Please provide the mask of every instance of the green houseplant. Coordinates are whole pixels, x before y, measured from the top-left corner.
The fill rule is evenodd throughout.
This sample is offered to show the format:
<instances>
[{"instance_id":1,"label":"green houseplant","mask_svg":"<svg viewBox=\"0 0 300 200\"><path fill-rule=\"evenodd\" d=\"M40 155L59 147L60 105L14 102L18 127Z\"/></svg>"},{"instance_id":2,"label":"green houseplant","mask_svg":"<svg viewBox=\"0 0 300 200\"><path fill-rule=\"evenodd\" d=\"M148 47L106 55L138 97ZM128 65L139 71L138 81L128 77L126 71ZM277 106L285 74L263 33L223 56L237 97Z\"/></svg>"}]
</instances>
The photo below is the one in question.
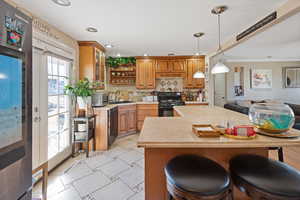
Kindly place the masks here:
<instances>
[{"instance_id":1,"label":"green houseplant","mask_svg":"<svg viewBox=\"0 0 300 200\"><path fill-rule=\"evenodd\" d=\"M136 64L136 59L133 57L109 57L106 59L106 63L108 67L113 67L113 68L121 66L125 66L134 65Z\"/></svg>"},{"instance_id":2,"label":"green houseplant","mask_svg":"<svg viewBox=\"0 0 300 200\"><path fill-rule=\"evenodd\" d=\"M74 84L69 84L65 86L64 90L65 94L69 95L74 101L75 99L76 104L78 104L79 109L83 109L87 111L89 105L91 105L91 97L95 91L95 84L91 82L86 78L82 80L80 80Z\"/></svg>"}]
</instances>

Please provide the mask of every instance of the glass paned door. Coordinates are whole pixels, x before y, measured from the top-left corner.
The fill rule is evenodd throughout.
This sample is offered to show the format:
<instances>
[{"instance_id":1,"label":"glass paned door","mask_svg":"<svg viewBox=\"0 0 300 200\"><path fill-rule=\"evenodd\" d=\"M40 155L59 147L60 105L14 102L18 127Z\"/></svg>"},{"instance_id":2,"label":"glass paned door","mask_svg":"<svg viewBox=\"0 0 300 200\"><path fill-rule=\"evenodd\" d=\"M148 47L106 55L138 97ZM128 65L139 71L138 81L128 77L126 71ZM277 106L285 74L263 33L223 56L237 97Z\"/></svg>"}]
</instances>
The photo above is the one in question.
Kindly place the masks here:
<instances>
[{"instance_id":1,"label":"glass paned door","mask_svg":"<svg viewBox=\"0 0 300 200\"><path fill-rule=\"evenodd\" d=\"M69 82L70 71L70 67L71 63L65 60L55 57L51 56L47 56L48 78L48 158L49 160L54 157L59 153L63 151L70 146L71 141L70 120L70 101L69 97L64 94L64 88Z\"/></svg>"}]
</instances>

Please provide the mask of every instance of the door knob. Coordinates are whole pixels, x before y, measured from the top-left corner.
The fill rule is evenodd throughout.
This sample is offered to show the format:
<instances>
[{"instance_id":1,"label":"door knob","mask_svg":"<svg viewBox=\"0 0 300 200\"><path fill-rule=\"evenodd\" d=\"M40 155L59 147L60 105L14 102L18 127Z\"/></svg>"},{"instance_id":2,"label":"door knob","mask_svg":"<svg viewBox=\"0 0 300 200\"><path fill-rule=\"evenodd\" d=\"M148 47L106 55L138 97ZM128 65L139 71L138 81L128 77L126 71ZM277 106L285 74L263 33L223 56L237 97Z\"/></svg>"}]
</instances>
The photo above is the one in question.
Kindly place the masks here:
<instances>
[{"instance_id":1,"label":"door knob","mask_svg":"<svg viewBox=\"0 0 300 200\"><path fill-rule=\"evenodd\" d=\"M39 122L40 118L38 117L34 117L34 122Z\"/></svg>"}]
</instances>

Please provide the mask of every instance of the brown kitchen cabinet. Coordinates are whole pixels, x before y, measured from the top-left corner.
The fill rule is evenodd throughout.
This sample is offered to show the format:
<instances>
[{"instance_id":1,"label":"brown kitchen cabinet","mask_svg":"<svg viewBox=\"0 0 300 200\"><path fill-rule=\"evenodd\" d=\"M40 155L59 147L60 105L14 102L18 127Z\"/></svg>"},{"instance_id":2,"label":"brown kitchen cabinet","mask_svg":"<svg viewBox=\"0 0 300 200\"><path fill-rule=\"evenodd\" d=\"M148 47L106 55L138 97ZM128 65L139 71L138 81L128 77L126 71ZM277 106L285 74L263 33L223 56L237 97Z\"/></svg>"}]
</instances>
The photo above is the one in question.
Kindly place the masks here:
<instances>
[{"instance_id":1,"label":"brown kitchen cabinet","mask_svg":"<svg viewBox=\"0 0 300 200\"><path fill-rule=\"evenodd\" d=\"M104 89L105 85L105 50L103 46L96 42L92 41L80 41L78 42L79 46L79 77L81 80L85 78L87 78L91 81L96 82L98 86L97 89Z\"/></svg>"},{"instance_id":2,"label":"brown kitchen cabinet","mask_svg":"<svg viewBox=\"0 0 300 200\"><path fill-rule=\"evenodd\" d=\"M156 73L166 73L170 71L170 61L168 60L157 60L156 69Z\"/></svg>"},{"instance_id":3,"label":"brown kitchen cabinet","mask_svg":"<svg viewBox=\"0 0 300 200\"><path fill-rule=\"evenodd\" d=\"M204 79L197 79L193 78L194 73L200 70L201 71L204 73L205 69L205 63L204 58L193 58L191 59L187 59L187 63L185 75L184 84L184 88L193 89L200 88L204 88Z\"/></svg>"},{"instance_id":4,"label":"brown kitchen cabinet","mask_svg":"<svg viewBox=\"0 0 300 200\"><path fill-rule=\"evenodd\" d=\"M171 58L166 60L160 59L158 59L157 62L156 69L156 73L183 73L185 72L186 60L184 59L173 59Z\"/></svg>"},{"instance_id":5,"label":"brown kitchen cabinet","mask_svg":"<svg viewBox=\"0 0 300 200\"><path fill-rule=\"evenodd\" d=\"M144 121L146 117L157 117L158 115L158 104L137 104L137 130L140 132L143 126Z\"/></svg>"},{"instance_id":6,"label":"brown kitchen cabinet","mask_svg":"<svg viewBox=\"0 0 300 200\"><path fill-rule=\"evenodd\" d=\"M136 62L136 88L139 89L155 89L155 65L156 61L152 59L137 59Z\"/></svg>"},{"instance_id":7,"label":"brown kitchen cabinet","mask_svg":"<svg viewBox=\"0 0 300 200\"><path fill-rule=\"evenodd\" d=\"M137 116L136 105L122 105L118 107L118 136L122 136L127 135L133 133L135 133L137 129L136 116Z\"/></svg>"}]
</instances>

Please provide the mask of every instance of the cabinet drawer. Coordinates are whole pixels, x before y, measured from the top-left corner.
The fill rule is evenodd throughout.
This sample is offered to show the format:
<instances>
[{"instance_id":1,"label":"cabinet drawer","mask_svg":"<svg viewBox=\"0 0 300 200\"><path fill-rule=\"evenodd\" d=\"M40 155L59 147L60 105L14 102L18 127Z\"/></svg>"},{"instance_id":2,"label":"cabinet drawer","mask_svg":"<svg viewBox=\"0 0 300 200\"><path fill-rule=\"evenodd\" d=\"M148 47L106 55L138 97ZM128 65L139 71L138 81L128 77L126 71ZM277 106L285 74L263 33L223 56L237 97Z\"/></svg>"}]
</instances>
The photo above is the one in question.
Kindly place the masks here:
<instances>
[{"instance_id":1,"label":"cabinet drawer","mask_svg":"<svg viewBox=\"0 0 300 200\"><path fill-rule=\"evenodd\" d=\"M123 110L129 111L136 110L136 105L121 105L123 106L118 106L118 111L125 111Z\"/></svg>"},{"instance_id":2,"label":"cabinet drawer","mask_svg":"<svg viewBox=\"0 0 300 200\"><path fill-rule=\"evenodd\" d=\"M141 111L138 111L137 114L137 120L143 120L147 117L154 117L158 116L158 111L156 110L145 110Z\"/></svg>"},{"instance_id":3,"label":"cabinet drawer","mask_svg":"<svg viewBox=\"0 0 300 200\"><path fill-rule=\"evenodd\" d=\"M157 110L158 108L158 104L138 104L137 107L138 110Z\"/></svg>"}]
</instances>

